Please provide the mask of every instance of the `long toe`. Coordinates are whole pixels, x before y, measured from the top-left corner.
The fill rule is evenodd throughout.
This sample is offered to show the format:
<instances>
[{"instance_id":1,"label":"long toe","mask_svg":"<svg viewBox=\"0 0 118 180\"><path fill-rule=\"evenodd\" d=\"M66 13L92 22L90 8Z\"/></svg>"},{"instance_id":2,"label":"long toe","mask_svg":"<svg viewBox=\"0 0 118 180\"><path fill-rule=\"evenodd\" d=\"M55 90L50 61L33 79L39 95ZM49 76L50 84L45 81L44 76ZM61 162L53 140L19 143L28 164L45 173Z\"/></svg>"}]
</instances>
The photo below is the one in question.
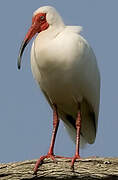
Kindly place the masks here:
<instances>
[{"instance_id":1,"label":"long toe","mask_svg":"<svg viewBox=\"0 0 118 180\"><path fill-rule=\"evenodd\" d=\"M49 158L53 160L55 162L56 162L55 155L49 154L42 156L38 159L36 163L33 171L34 171L34 174L37 174L38 169L41 164L42 166L42 164L44 160L44 159L48 159Z\"/></svg>"},{"instance_id":2,"label":"long toe","mask_svg":"<svg viewBox=\"0 0 118 180\"><path fill-rule=\"evenodd\" d=\"M72 170L74 170L74 164L76 160L77 159L81 159L79 155L74 155L76 156L72 157L71 166Z\"/></svg>"}]
</instances>

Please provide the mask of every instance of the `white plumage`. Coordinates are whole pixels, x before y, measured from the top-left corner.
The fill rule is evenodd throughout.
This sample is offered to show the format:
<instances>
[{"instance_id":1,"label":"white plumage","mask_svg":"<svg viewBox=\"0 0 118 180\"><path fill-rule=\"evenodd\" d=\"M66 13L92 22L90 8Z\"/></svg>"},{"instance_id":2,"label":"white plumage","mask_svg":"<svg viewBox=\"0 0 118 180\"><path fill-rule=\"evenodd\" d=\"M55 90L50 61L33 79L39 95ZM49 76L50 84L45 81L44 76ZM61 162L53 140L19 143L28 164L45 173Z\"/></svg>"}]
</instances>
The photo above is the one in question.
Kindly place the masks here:
<instances>
[{"instance_id":1,"label":"white plumage","mask_svg":"<svg viewBox=\"0 0 118 180\"><path fill-rule=\"evenodd\" d=\"M60 16L54 8L49 6L45 6L40 8L34 12L32 20L32 24L23 41L20 50L18 58L18 67L20 70L21 63L21 59L24 49L35 34L38 33L33 43L31 51L31 66L34 78L35 78L49 103L53 110L53 128L51 141L48 153L45 155L40 157L35 166L34 171L35 175L37 172L39 167L45 158L50 158L53 160L57 157L63 158L54 154L54 147L56 135L58 129L59 121L60 117L63 121L67 130L74 141L76 140L76 144L75 155L71 159L71 167L74 168L74 163L76 159L80 159L79 150L80 142L92 144L95 140L97 130L98 122L99 107L100 95L100 76L96 60L96 58L92 49L88 43L80 34L82 27L78 26L66 26Z\"/></svg>"},{"instance_id":2,"label":"white plumage","mask_svg":"<svg viewBox=\"0 0 118 180\"><path fill-rule=\"evenodd\" d=\"M81 127L81 135L87 143L93 143L95 140L98 121L99 106L100 96L100 76L95 56L93 51L87 41L80 35L81 27L79 26L66 26L60 16L54 8L49 6L45 6L40 8L34 12L34 16L39 13L46 13L46 17L49 27L45 30L39 33L33 43L31 51L31 66L34 78L35 78L48 101L50 105L54 102L56 104L58 109L59 115L66 125L66 127L73 139L76 134L74 125L77 114L78 108L78 101L81 105L82 124Z\"/></svg>"}]
</instances>

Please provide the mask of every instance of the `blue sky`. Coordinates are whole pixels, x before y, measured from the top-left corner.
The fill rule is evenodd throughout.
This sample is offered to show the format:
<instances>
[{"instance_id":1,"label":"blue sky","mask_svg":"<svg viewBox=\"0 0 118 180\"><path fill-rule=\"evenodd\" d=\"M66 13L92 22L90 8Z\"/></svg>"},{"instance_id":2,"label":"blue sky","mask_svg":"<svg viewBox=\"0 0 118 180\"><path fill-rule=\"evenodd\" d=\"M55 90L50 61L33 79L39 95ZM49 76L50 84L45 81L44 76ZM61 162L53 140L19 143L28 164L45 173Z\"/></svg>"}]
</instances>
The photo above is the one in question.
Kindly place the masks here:
<instances>
[{"instance_id":1,"label":"blue sky","mask_svg":"<svg viewBox=\"0 0 118 180\"><path fill-rule=\"evenodd\" d=\"M21 161L21 160L38 158L41 155L47 152L50 143L52 124L52 112L39 88L33 79L30 67L30 50L32 42L31 41L24 52L21 72L17 70L17 58L21 42L23 39L30 25L33 11L41 6L48 5L54 6L59 12L67 25L79 25L83 26L83 30L82 34L91 45L96 55L101 75L101 100L99 120L99 126L96 141L94 144L89 146L85 149L81 149L81 156L89 156L93 155L100 156L117 156L118 148L117 138L118 136L118 94L117 96L118 88L118 43L118 20L117 22L118 14L118 0L93 0L89 1L85 0L61 0L57 1L53 0L38 0L32 1L25 0L18 1L14 0L10 1L4 0L0 0L0 45L1 49L0 54L0 127L0 162ZM70 156L74 154L75 150L75 146L69 137L61 122L59 129L55 149L56 154Z\"/></svg>"}]
</instances>

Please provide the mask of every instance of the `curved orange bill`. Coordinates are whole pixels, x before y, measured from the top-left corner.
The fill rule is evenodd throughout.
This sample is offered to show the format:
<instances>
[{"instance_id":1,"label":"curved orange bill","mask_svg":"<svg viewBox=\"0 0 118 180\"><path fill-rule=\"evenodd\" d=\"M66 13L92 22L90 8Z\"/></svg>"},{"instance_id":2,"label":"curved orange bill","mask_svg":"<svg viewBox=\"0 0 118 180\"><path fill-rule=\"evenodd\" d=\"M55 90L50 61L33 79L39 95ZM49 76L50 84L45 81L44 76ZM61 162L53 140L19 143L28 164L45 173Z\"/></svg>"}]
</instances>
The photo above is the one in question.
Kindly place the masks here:
<instances>
[{"instance_id":1,"label":"curved orange bill","mask_svg":"<svg viewBox=\"0 0 118 180\"><path fill-rule=\"evenodd\" d=\"M19 70L21 67L21 61L24 50L27 45L32 38L37 32L38 34L39 28L39 26L37 31L36 24L32 24L32 25L26 35L24 40L22 42L19 53L18 57L17 66Z\"/></svg>"}]
</instances>

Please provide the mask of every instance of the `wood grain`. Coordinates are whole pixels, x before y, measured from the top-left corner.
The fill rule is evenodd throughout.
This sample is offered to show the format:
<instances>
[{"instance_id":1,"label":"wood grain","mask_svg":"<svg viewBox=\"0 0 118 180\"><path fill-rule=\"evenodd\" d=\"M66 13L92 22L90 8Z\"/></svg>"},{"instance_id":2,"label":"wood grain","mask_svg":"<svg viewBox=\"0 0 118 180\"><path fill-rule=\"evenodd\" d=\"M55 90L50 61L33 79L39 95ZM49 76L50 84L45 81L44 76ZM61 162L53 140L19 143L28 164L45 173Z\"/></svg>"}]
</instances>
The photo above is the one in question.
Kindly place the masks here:
<instances>
[{"instance_id":1,"label":"wood grain","mask_svg":"<svg viewBox=\"0 0 118 180\"><path fill-rule=\"evenodd\" d=\"M39 168L37 175L33 175L33 169L36 162L36 160L31 160L20 162L10 163L4 164L0 164L0 180L39 180L37 179L44 180L51 180L55 179L55 180L59 179L64 180L70 179L68 180L75 180L79 179L84 180L113 180L118 179L118 158L86 158L88 159L77 160L79 161L75 162L75 167L73 172L71 168L70 167L70 160L61 159L57 159L57 163L51 162L53 161L49 159L44 161L44 162Z\"/></svg>"}]
</instances>

